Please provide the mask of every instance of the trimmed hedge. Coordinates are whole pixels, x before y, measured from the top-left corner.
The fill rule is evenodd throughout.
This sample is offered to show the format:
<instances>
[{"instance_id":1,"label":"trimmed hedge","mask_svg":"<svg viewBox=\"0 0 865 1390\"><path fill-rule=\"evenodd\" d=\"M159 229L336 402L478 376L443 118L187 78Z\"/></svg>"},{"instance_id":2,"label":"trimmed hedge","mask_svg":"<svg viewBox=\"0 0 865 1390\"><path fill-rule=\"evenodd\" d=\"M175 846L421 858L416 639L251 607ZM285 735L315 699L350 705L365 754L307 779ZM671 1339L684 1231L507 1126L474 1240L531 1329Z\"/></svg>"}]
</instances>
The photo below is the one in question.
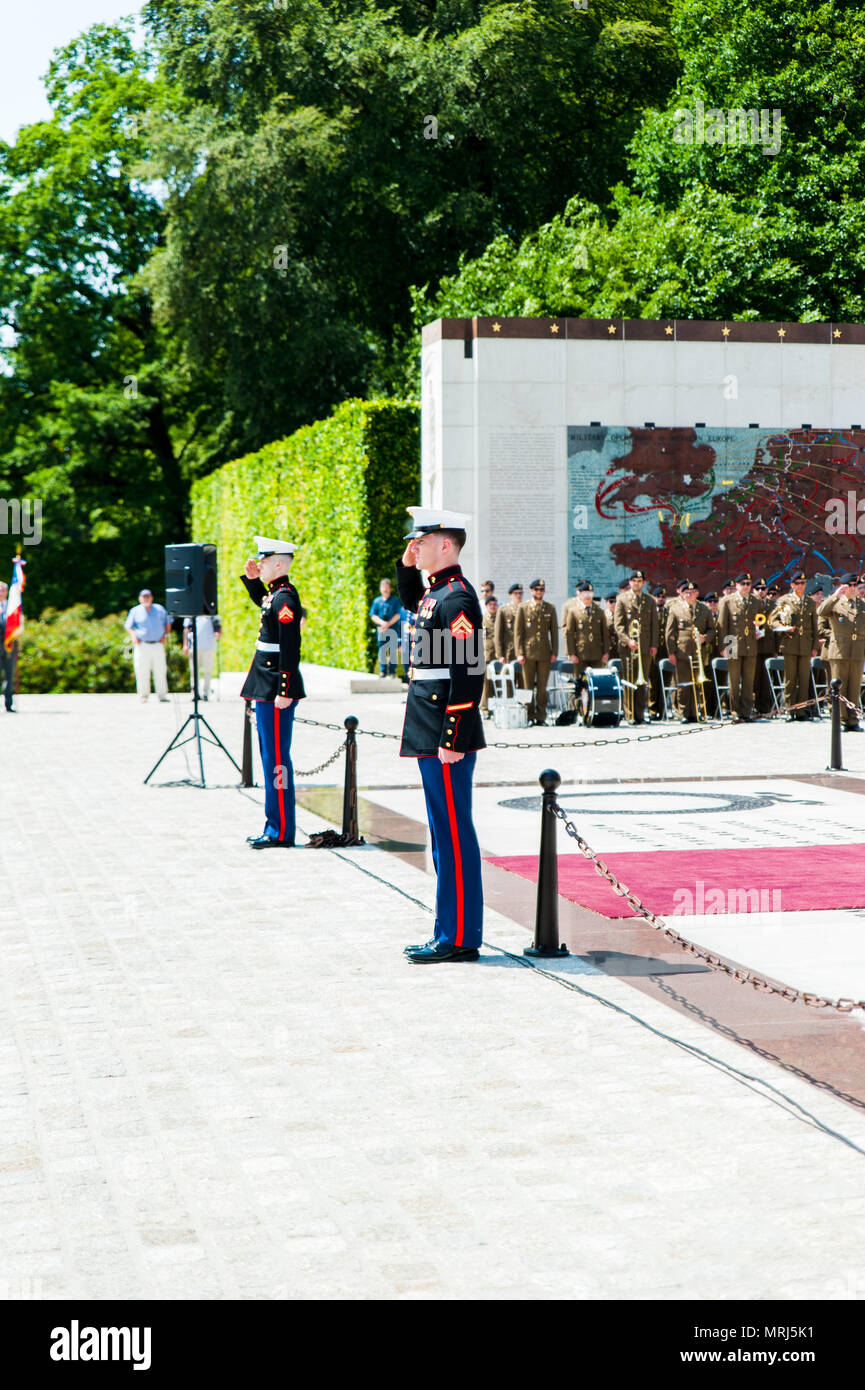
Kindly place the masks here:
<instances>
[{"instance_id":1,"label":"trimmed hedge","mask_svg":"<svg viewBox=\"0 0 865 1390\"><path fill-rule=\"evenodd\" d=\"M290 572L308 616L303 633L303 658L312 662L351 669L377 669L375 631L367 614L382 577L392 576L394 557L403 553L407 506L418 501L420 493L420 412L416 402L355 400L344 401L327 420L315 423L224 466L192 486L192 538L218 546L219 610L222 621L221 657L223 669L247 669L259 619L239 579L258 533L296 541L298 550Z\"/></svg>"},{"instance_id":2,"label":"trimmed hedge","mask_svg":"<svg viewBox=\"0 0 865 1390\"><path fill-rule=\"evenodd\" d=\"M100 692L134 692L135 684L132 660L132 642L124 628L126 614L94 618L92 606L80 604L66 610L45 609L38 621L27 619L21 636L18 667L20 693ZM189 689L188 663L175 636L170 634L167 646L168 688L172 691L184 691Z\"/></svg>"}]
</instances>

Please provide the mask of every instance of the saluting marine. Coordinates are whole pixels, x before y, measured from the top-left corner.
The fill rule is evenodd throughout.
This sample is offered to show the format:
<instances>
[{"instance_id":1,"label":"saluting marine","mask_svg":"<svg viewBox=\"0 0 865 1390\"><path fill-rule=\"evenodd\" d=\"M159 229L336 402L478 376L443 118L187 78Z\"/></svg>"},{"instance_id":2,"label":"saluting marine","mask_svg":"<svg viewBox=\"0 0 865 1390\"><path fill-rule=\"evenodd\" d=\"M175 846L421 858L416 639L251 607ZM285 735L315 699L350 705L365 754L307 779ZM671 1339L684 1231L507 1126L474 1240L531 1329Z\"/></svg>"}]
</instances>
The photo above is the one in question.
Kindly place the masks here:
<instances>
[{"instance_id":1,"label":"saluting marine","mask_svg":"<svg viewBox=\"0 0 865 1390\"><path fill-rule=\"evenodd\" d=\"M294 543L256 536L257 558L247 560L242 580L252 601L262 610L253 662L241 691L241 698L254 702L265 789L265 828L261 835L248 837L248 842L255 850L295 845L295 794L290 752L296 702L306 694L299 668L301 644L300 634L302 611L298 593L287 577L295 549Z\"/></svg>"},{"instance_id":2,"label":"saluting marine","mask_svg":"<svg viewBox=\"0 0 865 1390\"><path fill-rule=\"evenodd\" d=\"M812 599L805 594L807 580L803 571L791 575L791 591L777 600L769 616L769 626L777 635L779 651L784 660L785 703L788 722L808 720L811 716L808 709L791 712L794 705L807 701L811 696L811 660L818 652L817 618Z\"/></svg>"},{"instance_id":3,"label":"saluting marine","mask_svg":"<svg viewBox=\"0 0 865 1390\"><path fill-rule=\"evenodd\" d=\"M396 565L398 591L404 607L417 610L400 756L417 758L425 794L433 858L437 875L436 922L433 938L425 944L405 948L412 964L477 960L482 938L481 854L471 816L472 782L477 750L486 747L479 708L484 682L483 625L478 596L463 575L458 561L469 517L459 513L411 506L408 510L414 522L403 557ZM428 571L428 585L423 585L420 570Z\"/></svg>"}]
</instances>

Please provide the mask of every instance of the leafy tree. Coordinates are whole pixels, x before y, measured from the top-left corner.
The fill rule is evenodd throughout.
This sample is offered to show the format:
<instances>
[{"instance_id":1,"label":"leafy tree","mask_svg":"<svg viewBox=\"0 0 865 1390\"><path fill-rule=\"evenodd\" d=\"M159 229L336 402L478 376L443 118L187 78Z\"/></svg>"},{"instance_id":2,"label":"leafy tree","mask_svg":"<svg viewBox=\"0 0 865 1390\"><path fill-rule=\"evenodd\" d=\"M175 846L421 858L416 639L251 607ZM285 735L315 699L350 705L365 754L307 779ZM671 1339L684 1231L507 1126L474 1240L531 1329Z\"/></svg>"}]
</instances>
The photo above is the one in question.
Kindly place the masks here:
<instances>
[{"instance_id":1,"label":"leafy tree","mask_svg":"<svg viewBox=\"0 0 865 1390\"><path fill-rule=\"evenodd\" d=\"M399 361L411 326L409 285L454 270L461 252L476 255L495 233L517 237L561 209L564 190L599 199L623 172L626 144L647 101L663 99L677 70L662 2L595 0L582 12L568 0L380 4L370 0L212 0L150 0L145 11L162 59L167 97L152 125L152 170L168 187L166 235L147 272L162 322L176 335L192 380L203 383L220 405L224 428L207 455L207 462L249 449L323 415L345 396L409 388Z\"/></svg>"},{"instance_id":2,"label":"leafy tree","mask_svg":"<svg viewBox=\"0 0 865 1390\"><path fill-rule=\"evenodd\" d=\"M143 116L154 92L145 60L133 48L129 26L97 26L55 56L46 81L53 119L23 128L14 146L0 145L0 303L5 371L0 377L0 487L5 496L39 497L43 506L43 540L28 550L28 594L40 604L60 605L85 594L101 613L123 605L146 579L153 583L162 569L161 543L184 537L186 492L181 459L197 401L172 361L170 345L154 323L150 297L138 277L161 234L163 215L158 197L132 171L144 152Z\"/></svg>"},{"instance_id":3,"label":"leafy tree","mask_svg":"<svg viewBox=\"0 0 865 1390\"><path fill-rule=\"evenodd\" d=\"M858 321L865 312L865 164L863 70L865 7L856 4L810 5L798 0L779 8L764 2L742 5L739 0L676 0L672 29L683 64L682 76L664 111L648 110L633 141L629 184L618 184L607 207L574 198L562 214L524 238L498 237L476 258L464 257L458 274L413 290L414 326L442 314L479 313L605 315ZM735 119L731 128L730 110L765 112L757 139ZM722 122L706 120L715 109L724 113ZM702 105L702 126L697 126L698 100Z\"/></svg>"}]
</instances>

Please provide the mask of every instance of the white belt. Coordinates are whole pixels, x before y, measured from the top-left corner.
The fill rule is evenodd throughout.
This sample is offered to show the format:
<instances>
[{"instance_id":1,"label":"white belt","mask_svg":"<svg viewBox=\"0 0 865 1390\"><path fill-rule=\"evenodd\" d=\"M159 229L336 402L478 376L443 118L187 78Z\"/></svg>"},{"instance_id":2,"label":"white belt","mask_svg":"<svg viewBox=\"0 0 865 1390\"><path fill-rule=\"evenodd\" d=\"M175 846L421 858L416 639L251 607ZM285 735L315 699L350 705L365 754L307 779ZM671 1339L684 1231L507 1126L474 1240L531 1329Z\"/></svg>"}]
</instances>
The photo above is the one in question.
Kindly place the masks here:
<instances>
[{"instance_id":1,"label":"white belt","mask_svg":"<svg viewBox=\"0 0 865 1390\"><path fill-rule=\"evenodd\" d=\"M450 672L449 668L429 668L420 670L412 669L411 676L411 680L435 680L450 679Z\"/></svg>"},{"instance_id":2,"label":"white belt","mask_svg":"<svg viewBox=\"0 0 865 1390\"><path fill-rule=\"evenodd\" d=\"M279 643L266 643L258 641L256 644L256 649L260 651L273 652L279 652L280 648Z\"/></svg>"}]
</instances>

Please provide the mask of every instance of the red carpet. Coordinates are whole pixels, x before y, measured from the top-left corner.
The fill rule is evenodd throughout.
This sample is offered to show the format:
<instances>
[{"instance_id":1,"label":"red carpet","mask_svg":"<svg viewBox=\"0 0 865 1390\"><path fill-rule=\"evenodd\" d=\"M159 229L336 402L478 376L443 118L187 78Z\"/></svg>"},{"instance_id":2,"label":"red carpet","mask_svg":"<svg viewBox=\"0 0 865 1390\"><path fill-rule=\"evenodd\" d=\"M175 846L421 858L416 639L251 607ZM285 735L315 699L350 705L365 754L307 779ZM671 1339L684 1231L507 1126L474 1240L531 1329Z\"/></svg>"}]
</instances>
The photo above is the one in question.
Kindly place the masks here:
<instances>
[{"instance_id":1,"label":"red carpet","mask_svg":"<svg viewBox=\"0 0 865 1390\"><path fill-rule=\"evenodd\" d=\"M660 916L745 912L782 912L865 907L865 845L859 844L611 853L602 857L619 880L642 899L646 906ZM611 888L583 855L560 854L558 860L558 894L610 918L638 915ZM532 881L537 879L538 856L485 856L492 863Z\"/></svg>"}]
</instances>

